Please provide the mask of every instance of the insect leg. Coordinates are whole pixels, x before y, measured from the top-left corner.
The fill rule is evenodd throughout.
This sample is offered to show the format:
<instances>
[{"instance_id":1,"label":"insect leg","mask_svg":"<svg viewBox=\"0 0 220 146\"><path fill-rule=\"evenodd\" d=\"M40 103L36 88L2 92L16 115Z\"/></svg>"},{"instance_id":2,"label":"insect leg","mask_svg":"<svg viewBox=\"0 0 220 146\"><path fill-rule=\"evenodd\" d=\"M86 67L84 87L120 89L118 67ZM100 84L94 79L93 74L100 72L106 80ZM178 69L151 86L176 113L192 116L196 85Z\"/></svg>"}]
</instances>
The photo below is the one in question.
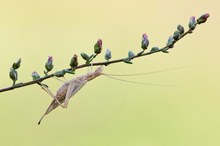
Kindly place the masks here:
<instances>
[{"instance_id":1,"label":"insect leg","mask_svg":"<svg viewBox=\"0 0 220 146\"><path fill-rule=\"evenodd\" d=\"M55 100L56 100L59 105L64 108L64 107L57 98L57 97L53 95L53 94L47 87L43 86L41 86L43 90L47 93Z\"/></svg>"},{"instance_id":2,"label":"insect leg","mask_svg":"<svg viewBox=\"0 0 220 146\"><path fill-rule=\"evenodd\" d=\"M67 80L63 77L65 81L62 80L56 77L52 77L59 81L65 83L66 81Z\"/></svg>"},{"instance_id":3,"label":"insect leg","mask_svg":"<svg viewBox=\"0 0 220 146\"><path fill-rule=\"evenodd\" d=\"M71 97L77 93L87 82L87 80L86 76L82 76L84 77L77 78L69 84L66 95L64 103L64 107L67 107L69 101Z\"/></svg>"},{"instance_id":4,"label":"insect leg","mask_svg":"<svg viewBox=\"0 0 220 146\"><path fill-rule=\"evenodd\" d=\"M93 62L92 64L91 62L91 66L88 66L87 74L90 73L92 73Z\"/></svg>"},{"instance_id":5,"label":"insect leg","mask_svg":"<svg viewBox=\"0 0 220 146\"><path fill-rule=\"evenodd\" d=\"M71 82L68 87L65 99L63 107L66 108L67 108L68 103L70 98L71 98L72 94L72 92L74 92L75 85L74 82Z\"/></svg>"},{"instance_id":6,"label":"insect leg","mask_svg":"<svg viewBox=\"0 0 220 146\"><path fill-rule=\"evenodd\" d=\"M41 86L43 90L47 93L53 98L54 96L52 93L47 87Z\"/></svg>"}]
</instances>

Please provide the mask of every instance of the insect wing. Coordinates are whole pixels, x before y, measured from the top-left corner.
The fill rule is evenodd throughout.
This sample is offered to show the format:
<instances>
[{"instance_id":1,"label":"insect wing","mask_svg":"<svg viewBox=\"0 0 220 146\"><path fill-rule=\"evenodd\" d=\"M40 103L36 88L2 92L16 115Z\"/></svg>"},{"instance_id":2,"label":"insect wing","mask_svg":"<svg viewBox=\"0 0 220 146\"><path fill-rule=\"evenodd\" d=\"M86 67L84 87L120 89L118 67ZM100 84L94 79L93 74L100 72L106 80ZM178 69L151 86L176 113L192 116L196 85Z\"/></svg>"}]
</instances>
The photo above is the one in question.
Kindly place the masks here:
<instances>
[{"instance_id":1,"label":"insect wing","mask_svg":"<svg viewBox=\"0 0 220 146\"><path fill-rule=\"evenodd\" d=\"M88 81L83 78L76 78L75 80L70 83L67 90L66 97L64 103L64 107L67 107L68 103L70 98L78 92L87 82Z\"/></svg>"}]
</instances>

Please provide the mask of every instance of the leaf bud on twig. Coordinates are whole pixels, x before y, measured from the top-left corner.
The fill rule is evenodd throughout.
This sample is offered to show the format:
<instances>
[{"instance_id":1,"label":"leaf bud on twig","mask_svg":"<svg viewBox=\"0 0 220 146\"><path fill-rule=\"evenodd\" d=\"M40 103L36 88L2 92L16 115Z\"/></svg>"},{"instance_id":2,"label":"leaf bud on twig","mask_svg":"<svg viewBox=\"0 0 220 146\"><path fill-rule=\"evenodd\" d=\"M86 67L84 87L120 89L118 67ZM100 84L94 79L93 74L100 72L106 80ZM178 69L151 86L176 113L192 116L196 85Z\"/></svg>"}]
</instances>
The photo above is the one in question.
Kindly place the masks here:
<instances>
[{"instance_id":1,"label":"leaf bud on twig","mask_svg":"<svg viewBox=\"0 0 220 146\"><path fill-rule=\"evenodd\" d=\"M178 25L177 28L177 29L180 33L181 34L185 33L183 32L185 31L183 26L182 25Z\"/></svg>"},{"instance_id":2,"label":"leaf bud on twig","mask_svg":"<svg viewBox=\"0 0 220 146\"><path fill-rule=\"evenodd\" d=\"M177 30L176 30L173 35L173 39L176 40L178 40L180 36L180 32Z\"/></svg>"},{"instance_id":3,"label":"leaf bud on twig","mask_svg":"<svg viewBox=\"0 0 220 146\"><path fill-rule=\"evenodd\" d=\"M108 48L105 53L105 56L104 56L107 61L111 59L112 57L111 52Z\"/></svg>"},{"instance_id":4,"label":"leaf bud on twig","mask_svg":"<svg viewBox=\"0 0 220 146\"><path fill-rule=\"evenodd\" d=\"M18 78L18 76L17 71L13 68L11 68L9 73L9 77L12 79L13 83L13 85L14 85Z\"/></svg>"},{"instance_id":5,"label":"leaf bud on twig","mask_svg":"<svg viewBox=\"0 0 220 146\"><path fill-rule=\"evenodd\" d=\"M155 52L159 50L159 48L158 47L154 47L152 48L151 48L150 52Z\"/></svg>"},{"instance_id":6,"label":"leaf bud on twig","mask_svg":"<svg viewBox=\"0 0 220 146\"><path fill-rule=\"evenodd\" d=\"M48 73L49 72L53 69L53 57L51 56L49 56L47 62L45 63L45 67Z\"/></svg>"},{"instance_id":7,"label":"leaf bud on twig","mask_svg":"<svg viewBox=\"0 0 220 146\"><path fill-rule=\"evenodd\" d=\"M134 51L129 51L128 53L128 57L131 58L135 56L136 55L132 52Z\"/></svg>"},{"instance_id":8,"label":"leaf bud on twig","mask_svg":"<svg viewBox=\"0 0 220 146\"><path fill-rule=\"evenodd\" d=\"M20 58L16 61L18 62L13 63L12 67L14 68L12 69L18 69L20 66L21 62L21 58Z\"/></svg>"},{"instance_id":9,"label":"leaf bud on twig","mask_svg":"<svg viewBox=\"0 0 220 146\"><path fill-rule=\"evenodd\" d=\"M62 71L58 71L54 73L54 76L59 77L63 77L66 73L66 71L64 70L60 70Z\"/></svg>"},{"instance_id":10,"label":"leaf bud on twig","mask_svg":"<svg viewBox=\"0 0 220 146\"><path fill-rule=\"evenodd\" d=\"M83 52L80 54L83 59L87 61L91 58L85 53Z\"/></svg>"},{"instance_id":11,"label":"leaf bud on twig","mask_svg":"<svg viewBox=\"0 0 220 146\"><path fill-rule=\"evenodd\" d=\"M96 54L100 54L102 50L102 40L100 39L95 43L94 48L94 53Z\"/></svg>"},{"instance_id":12,"label":"leaf bud on twig","mask_svg":"<svg viewBox=\"0 0 220 146\"><path fill-rule=\"evenodd\" d=\"M35 71L33 71L31 75L33 80L36 80L40 78L39 74Z\"/></svg>"},{"instance_id":13,"label":"leaf bud on twig","mask_svg":"<svg viewBox=\"0 0 220 146\"><path fill-rule=\"evenodd\" d=\"M172 35L168 38L167 45L169 48L173 48L174 47L173 44L174 40Z\"/></svg>"},{"instance_id":14,"label":"leaf bud on twig","mask_svg":"<svg viewBox=\"0 0 220 146\"><path fill-rule=\"evenodd\" d=\"M206 13L204 14L197 19L197 23L199 24L204 23L206 22L208 17L210 16L209 13Z\"/></svg>"},{"instance_id":15,"label":"leaf bud on twig","mask_svg":"<svg viewBox=\"0 0 220 146\"><path fill-rule=\"evenodd\" d=\"M189 29L194 30L196 27L196 23L195 16L192 16L189 21L189 25L188 23Z\"/></svg>"},{"instance_id":16,"label":"leaf bud on twig","mask_svg":"<svg viewBox=\"0 0 220 146\"><path fill-rule=\"evenodd\" d=\"M74 68L78 66L78 57L75 53L71 59L70 63L70 67L73 68Z\"/></svg>"},{"instance_id":17,"label":"leaf bud on twig","mask_svg":"<svg viewBox=\"0 0 220 146\"><path fill-rule=\"evenodd\" d=\"M145 50L148 48L149 44L148 36L144 33L142 37L141 47L144 51Z\"/></svg>"}]
</instances>

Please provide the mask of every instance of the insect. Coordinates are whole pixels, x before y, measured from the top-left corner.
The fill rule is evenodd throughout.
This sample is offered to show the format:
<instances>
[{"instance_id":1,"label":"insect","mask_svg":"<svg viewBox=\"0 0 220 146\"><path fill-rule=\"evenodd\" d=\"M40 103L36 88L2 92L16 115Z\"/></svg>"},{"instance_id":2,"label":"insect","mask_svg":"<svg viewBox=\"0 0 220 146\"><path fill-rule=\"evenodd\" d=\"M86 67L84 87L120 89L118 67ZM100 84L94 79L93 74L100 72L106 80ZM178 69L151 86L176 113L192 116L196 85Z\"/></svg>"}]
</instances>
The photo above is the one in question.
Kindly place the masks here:
<instances>
[{"instance_id":1,"label":"insect","mask_svg":"<svg viewBox=\"0 0 220 146\"><path fill-rule=\"evenodd\" d=\"M53 94L47 87L42 86L42 87L53 99L53 100L42 117L41 118L38 123L39 126L41 122L45 115L49 114L50 112L59 106L64 107L62 108L67 108L70 98L76 94L88 81L92 80L97 77L101 75L103 70L103 66L99 66L94 72L89 72L85 75L79 76L75 78L71 79L73 80L68 81L61 86L58 90L55 96Z\"/></svg>"},{"instance_id":2,"label":"insect","mask_svg":"<svg viewBox=\"0 0 220 146\"><path fill-rule=\"evenodd\" d=\"M120 79L113 77L114 76L126 76L141 75L157 73L174 70L181 68L183 68L184 67L173 68L164 70L160 70L152 72L136 74L128 74L120 75L108 74L102 73L103 71L103 66L99 66L94 72L89 72L85 75L79 76L71 80L64 83L58 90L55 96L53 94L48 88L47 86L42 86L41 84L42 89L46 91L53 99L51 103L44 114L41 118L38 123L39 126L43 118L53 110L59 106L64 107L62 108L67 108L70 98L76 94L87 82L92 80L101 75L104 75L113 79L131 83L140 84L160 86L172 86L170 85L162 84L144 83L137 82Z\"/></svg>"}]
</instances>

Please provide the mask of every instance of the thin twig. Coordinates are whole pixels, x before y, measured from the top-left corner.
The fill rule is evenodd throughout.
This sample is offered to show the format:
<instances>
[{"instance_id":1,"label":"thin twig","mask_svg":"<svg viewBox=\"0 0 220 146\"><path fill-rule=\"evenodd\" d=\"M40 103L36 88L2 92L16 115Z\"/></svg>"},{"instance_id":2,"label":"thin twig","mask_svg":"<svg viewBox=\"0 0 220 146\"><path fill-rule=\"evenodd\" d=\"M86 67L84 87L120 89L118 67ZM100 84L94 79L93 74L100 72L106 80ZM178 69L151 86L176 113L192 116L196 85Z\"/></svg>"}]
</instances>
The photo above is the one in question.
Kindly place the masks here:
<instances>
[{"instance_id":1,"label":"thin twig","mask_svg":"<svg viewBox=\"0 0 220 146\"><path fill-rule=\"evenodd\" d=\"M23 82L19 83L15 84L15 85L0 89L0 92L3 92L12 90L17 88L21 88L27 86L35 84L38 84L43 81L52 77L54 77L54 74L49 74L49 75L42 77L36 80L26 82L22 83ZM163 52L161 51L172 49L168 46L166 46L162 48L157 50L144 53L144 52L139 53L136 55L130 58L131 59L133 59L141 57L146 56L160 52ZM110 61L100 62L92 63L93 66L96 66L105 65L105 66L116 63L123 62L125 58L121 58L123 59L118 59ZM189 30L182 34L180 38L173 43L173 45L176 43L188 34L189 34L193 31L190 29ZM85 68L83 67L91 66L90 62L89 64L84 63L86 64L84 64L80 65L75 68L76 69ZM69 68L66 70L70 70L72 68Z\"/></svg>"}]
</instances>

